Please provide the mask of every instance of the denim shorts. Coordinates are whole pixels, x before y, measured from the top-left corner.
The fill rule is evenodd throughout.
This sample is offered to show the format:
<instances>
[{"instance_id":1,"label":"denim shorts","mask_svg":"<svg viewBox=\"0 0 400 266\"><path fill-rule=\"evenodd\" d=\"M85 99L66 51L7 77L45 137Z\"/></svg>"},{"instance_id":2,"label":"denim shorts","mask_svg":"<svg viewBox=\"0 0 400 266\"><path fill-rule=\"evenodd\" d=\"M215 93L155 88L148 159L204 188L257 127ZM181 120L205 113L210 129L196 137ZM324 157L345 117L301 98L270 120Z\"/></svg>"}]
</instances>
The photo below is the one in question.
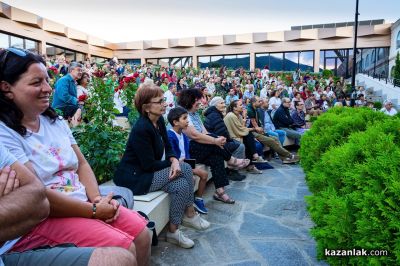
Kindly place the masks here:
<instances>
[{"instance_id":1,"label":"denim shorts","mask_svg":"<svg viewBox=\"0 0 400 266\"><path fill-rule=\"evenodd\" d=\"M76 247L62 247L58 246L56 247L48 247L38 248L33 250L29 250L24 252L13 252L1 255L1 258L6 266L27 265L35 265L48 266L52 265L73 266L84 266L88 265L89 260L95 248L83 247L80 248Z\"/></svg>"}]
</instances>

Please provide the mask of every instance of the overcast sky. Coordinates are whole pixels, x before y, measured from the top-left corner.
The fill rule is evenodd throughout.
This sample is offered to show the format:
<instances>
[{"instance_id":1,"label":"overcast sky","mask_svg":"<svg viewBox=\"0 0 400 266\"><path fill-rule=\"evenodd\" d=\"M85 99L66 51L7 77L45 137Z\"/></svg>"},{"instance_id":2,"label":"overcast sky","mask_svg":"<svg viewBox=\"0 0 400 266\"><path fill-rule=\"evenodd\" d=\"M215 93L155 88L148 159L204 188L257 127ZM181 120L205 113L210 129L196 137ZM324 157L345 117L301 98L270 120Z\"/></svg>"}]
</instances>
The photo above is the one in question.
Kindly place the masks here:
<instances>
[{"instance_id":1,"label":"overcast sky","mask_svg":"<svg viewBox=\"0 0 400 266\"><path fill-rule=\"evenodd\" d=\"M199 0L195 1L185 0L71 0L64 1L53 0L2 0L2 2L63 24L70 27L111 42L122 42L140 40L146 40L230 34L290 30L290 26L350 21L354 21L355 5L355 0L336 0L332 1L316 0L223 0ZM360 0L359 20L384 19L388 22L394 22L400 18L400 0Z\"/></svg>"}]
</instances>

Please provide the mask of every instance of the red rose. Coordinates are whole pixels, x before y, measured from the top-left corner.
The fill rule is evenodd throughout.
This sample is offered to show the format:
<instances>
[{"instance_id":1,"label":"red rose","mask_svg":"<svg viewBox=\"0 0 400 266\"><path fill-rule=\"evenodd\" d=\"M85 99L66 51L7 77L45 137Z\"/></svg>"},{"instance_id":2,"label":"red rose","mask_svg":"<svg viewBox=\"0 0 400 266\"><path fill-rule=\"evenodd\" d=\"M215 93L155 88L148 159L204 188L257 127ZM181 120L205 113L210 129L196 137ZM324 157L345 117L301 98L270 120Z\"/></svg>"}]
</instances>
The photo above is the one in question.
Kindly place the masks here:
<instances>
[{"instance_id":1,"label":"red rose","mask_svg":"<svg viewBox=\"0 0 400 266\"><path fill-rule=\"evenodd\" d=\"M79 96L78 99L80 102L84 102L87 98L87 95L83 94Z\"/></svg>"}]
</instances>

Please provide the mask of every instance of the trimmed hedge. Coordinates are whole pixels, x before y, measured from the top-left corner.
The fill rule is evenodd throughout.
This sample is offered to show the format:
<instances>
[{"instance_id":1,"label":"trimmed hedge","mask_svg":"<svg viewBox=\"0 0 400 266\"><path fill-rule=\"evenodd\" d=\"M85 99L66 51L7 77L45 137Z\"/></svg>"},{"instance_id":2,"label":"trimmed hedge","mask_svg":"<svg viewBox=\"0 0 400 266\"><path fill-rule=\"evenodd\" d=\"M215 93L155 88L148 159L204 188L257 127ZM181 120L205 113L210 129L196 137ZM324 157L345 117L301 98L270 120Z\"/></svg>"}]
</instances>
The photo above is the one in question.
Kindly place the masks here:
<instances>
[{"instance_id":1,"label":"trimmed hedge","mask_svg":"<svg viewBox=\"0 0 400 266\"><path fill-rule=\"evenodd\" d=\"M330 147L334 147L343 143L346 142L349 135L354 132L365 130L368 124L387 119L386 115L380 112L374 112L367 108L359 108L337 107L331 109L326 113L317 119L313 124L312 128L302 137L300 150L301 164L305 172L310 171L315 163L320 159L321 155L327 151Z\"/></svg>"},{"instance_id":2,"label":"trimmed hedge","mask_svg":"<svg viewBox=\"0 0 400 266\"><path fill-rule=\"evenodd\" d=\"M316 226L310 231L317 241L318 257L325 260L332 265L400 265L400 119L386 116L379 122L380 113L367 110L351 109L354 114L355 120L362 125L351 124L357 129L363 128L366 124L365 130L359 130L351 132L343 139L338 139L312 164L306 172L308 185L312 188L314 194L306 198L310 214ZM325 257L324 249L339 250L363 249L370 250L388 250L388 256L380 256L357 257L353 256L343 257ZM328 117L334 118L338 125L348 121L348 115L340 117L340 113L347 114L351 111L347 110L339 111L335 110ZM326 147L315 141L307 144L317 147ZM321 140L326 139L313 132L314 139ZM360 123L359 116L370 119ZM341 130L335 134L343 132L341 126L335 128ZM323 116L318 121L319 123L327 117ZM308 154L309 157L315 158L314 154ZM320 135L324 135L326 132L319 131ZM305 145L302 139L302 150ZM335 118L333 113L339 116ZM303 156L307 156L303 150Z\"/></svg>"}]
</instances>

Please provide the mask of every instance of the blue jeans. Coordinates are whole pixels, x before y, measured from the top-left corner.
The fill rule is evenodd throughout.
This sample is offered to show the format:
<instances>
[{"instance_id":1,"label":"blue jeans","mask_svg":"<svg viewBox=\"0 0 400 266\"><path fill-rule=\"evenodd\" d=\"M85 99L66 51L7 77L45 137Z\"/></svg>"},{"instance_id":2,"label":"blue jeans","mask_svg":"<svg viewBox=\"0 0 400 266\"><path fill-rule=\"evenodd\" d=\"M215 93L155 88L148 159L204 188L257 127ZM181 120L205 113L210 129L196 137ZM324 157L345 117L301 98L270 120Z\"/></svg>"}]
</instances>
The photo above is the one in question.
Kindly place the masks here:
<instances>
[{"instance_id":1,"label":"blue jeans","mask_svg":"<svg viewBox=\"0 0 400 266\"><path fill-rule=\"evenodd\" d=\"M286 132L282 130L276 130L274 131L270 131L266 132L269 136L276 137L278 138L282 146L283 146L283 144L285 140L286 136Z\"/></svg>"}]
</instances>

